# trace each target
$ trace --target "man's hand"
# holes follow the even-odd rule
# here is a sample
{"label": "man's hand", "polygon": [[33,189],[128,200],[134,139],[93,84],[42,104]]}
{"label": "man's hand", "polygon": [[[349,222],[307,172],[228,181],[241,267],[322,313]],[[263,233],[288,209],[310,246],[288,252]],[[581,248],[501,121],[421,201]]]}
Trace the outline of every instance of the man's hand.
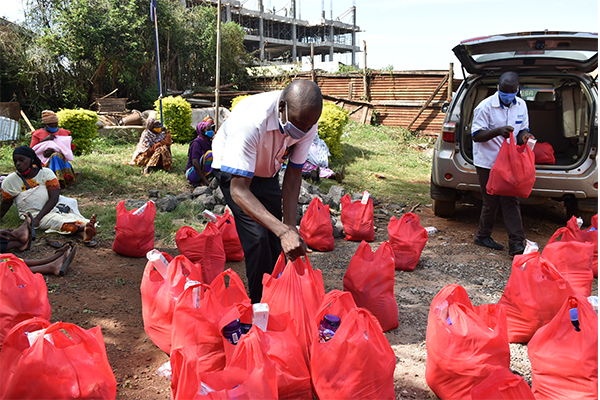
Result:
{"label": "man's hand", "polygon": [[299,257],[307,253],[307,247],[305,243],[296,229],[290,227],[284,234],[280,236],[282,250],[287,258],[293,261]]}
{"label": "man's hand", "polygon": [[530,132],[526,130],[521,130],[517,136],[517,144],[522,144],[527,143],[527,142],[530,138],[536,140],[536,138]]}
{"label": "man's hand", "polygon": [[514,127],[510,126],[502,126],[504,127],[497,128],[499,132],[498,136],[499,135],[503,136],[505,138],[510,138],[513,131],[514,131]]}

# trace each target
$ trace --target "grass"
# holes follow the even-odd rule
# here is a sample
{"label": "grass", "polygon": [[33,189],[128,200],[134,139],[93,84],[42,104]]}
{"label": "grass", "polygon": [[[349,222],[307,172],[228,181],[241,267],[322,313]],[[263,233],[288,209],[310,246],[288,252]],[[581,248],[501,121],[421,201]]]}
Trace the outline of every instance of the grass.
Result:
{"label": "grass", "polygon": [[[346,177],[342,183],[347,193],[360,192],[367,190],[379,199],[387,202],[413,204],[429,202],[429,182],[431,166],[431,154],[425,151],[433,146],[433,139],[416,136],[403,128],[365,125],[349,122],[342,137],[343,158],[331,161],[331,169],[338,170],[342,164],[346,169]],[[118,138],[97,138],[92,153],[78,156],[73,163],[79,181],[61,194],[78,199],[80,211],[85,217],[96,213],[99,222],[98,239],[113,240],[116,221],[116,206],[119,201],[128,199],[141,200],[148,199],[148,190],[153,189],[159,190],[161,196],[178,194],[192,190],[184,176],[188,145],[176,144],[172,145],[173,167],[170,173],[160,170],[144,177],[140,167],[128,165],[136,145]],[[205,225],[205,220],[201,217],[202,207],[188,202],[169,213],[157,212],[155,220],[156,246],[174,246],[176,231],[186,224],[201,232]],[[13,146],[1,146],[0,151],[0,173],[6,174],[15,170],[12,161]],[[21,223],[14,206],[2,220],[2,227],[15,228]],[[325,179],[319,183],[325,193],[337,181]]]}

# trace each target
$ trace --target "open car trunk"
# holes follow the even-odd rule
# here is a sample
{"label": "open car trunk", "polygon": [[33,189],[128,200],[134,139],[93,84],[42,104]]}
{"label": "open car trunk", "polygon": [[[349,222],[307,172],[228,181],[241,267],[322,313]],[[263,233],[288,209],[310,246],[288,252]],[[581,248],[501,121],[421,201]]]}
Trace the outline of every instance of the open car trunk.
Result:
{"label": "open car trunk", "polygon": [[[575,169],[589,156],[590,151],[597,148],[597,136],[595,130],[594,118],[596,111],[592,98],[595,94],[587,83],[578,74],[566,75],[542,75],[528,76],[524,74],[520,75],[521,86],[520,97],[526,101],[529,115],[530,132],[536,137],[538,143],[549,143],[554,151],[555,164],[537,164],[536,169]],[[464,124],[461,148],[466,159],[473,163],[471,128],[474,109],[482,100],[496,92],[498,76],[486,76],[473,82],[461,108],[462,116],[461,120]]]}

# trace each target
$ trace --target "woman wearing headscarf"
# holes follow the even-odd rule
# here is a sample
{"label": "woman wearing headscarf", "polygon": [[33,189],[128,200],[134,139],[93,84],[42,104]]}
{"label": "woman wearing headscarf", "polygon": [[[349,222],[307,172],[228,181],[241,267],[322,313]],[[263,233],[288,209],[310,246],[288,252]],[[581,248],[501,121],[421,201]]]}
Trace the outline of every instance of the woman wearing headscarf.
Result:
{"label": "woman wearing headscarf", "polygon": [[195,187],[200,185],[209,186],[209,180],[212,176],[212,163],[213,157],[211,147],[212,140],[215,128],[213,119],[208,115],[203,121],[198,124],[196,130],[197,136],[190,144],[188,152],[188,163],[186,169],[186,176],[190,184]]}
{"label": "woman wearing headscarf", "polygon": [[10,174],[3,180],[0,190],[2,197],[0,205],[0,220],[14,203],[21,218],[26,220],[25,215],[30,216],[34,228],[46,229],[46,233],[54,232],[67,235],[78,235],[83,239],[83,243],[87,246],[93,247],[97,243],[92,239],[96,234],[96,218],[94,214],[89,221],[79,213],[76,200],[60,195],[60,184],[55,174],[48,168],[42,167],[41,161],[32,149],[26,146],[18,146],[13,153],[13,161],[17,171]]}
{"label": "woman wearing headscarf", "polygon": [[172,164],[172,157],[170,149],[171,142],[171,135],[168,129],[162,127],[161,122],[154,118],[148,118],[146,128],[142,133],[139,142],[136,147],[133,157],[129,164],[143,166],[143,173],[148,175],[150,167],[160,167],[166,171],[170,171]]}
{"label": "woman wearing headscarf", "polygon": [[72,143],[71,132],[67,130],[58,127],[59,120],[57,114],[50,110],[43,110],[42,117],[43,128],[37,130],[32,133],[32,138],[30,146],[36,153],[44,166],[51,169],[57,177],[62,188],[66,188],[68,184],[76,183],[76,177],[70,162],[74,159],[73,155],[73,151],[75,147]]}

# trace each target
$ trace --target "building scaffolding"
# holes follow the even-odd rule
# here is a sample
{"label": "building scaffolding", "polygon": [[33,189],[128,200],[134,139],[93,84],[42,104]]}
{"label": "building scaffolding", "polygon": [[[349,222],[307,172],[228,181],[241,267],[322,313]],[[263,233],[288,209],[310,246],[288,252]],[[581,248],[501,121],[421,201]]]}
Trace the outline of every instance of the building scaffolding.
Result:
{"label": "building scaffolding", "polygon": [[[239,24],[245,32],[244,43],[247,50],[262,61],[269,62],[277,61],[288,62],[296,62],[301,60],[303,56],[311,56],[311,44],[314,44],[314,56],[321,56],[321,61],[325,61],[326,56],[329,56],[329,61],[333,61],[334,54],[351,54],[352,65],[357,66],[356,53],[360,51],[355,34],[361,30],[356,24],[356,6],[351,7],[345,14],[352,14],[352,24],[341,22],[339,18],[327,20],[323,9],[320,20],[310,21],[296,19],[296,0],[291,0],[291,8],[284,9],[284,15],[278,15],[276,10],[265,10],[262,0],[258,0],[259,10],[252,10],[244,8],[239,1],[231,1],[221,0],[223,6],[222,13],[222,20]],[[211,4],[216,6],[218,0],[187,0],[188,4]]]}

